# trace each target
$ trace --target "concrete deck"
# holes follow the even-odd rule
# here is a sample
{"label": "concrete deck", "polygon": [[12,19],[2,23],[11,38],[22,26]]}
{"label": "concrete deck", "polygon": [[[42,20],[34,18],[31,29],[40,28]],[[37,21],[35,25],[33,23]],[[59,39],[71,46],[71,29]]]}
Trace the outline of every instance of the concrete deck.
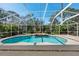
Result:
{"label": "concrete deck", "polygon": [[58,56],[63,55],[69,55],[67,56],[72,55],[78,55],[79,57],[79,37],[70,35],[54,35],[57,36],[67,39],[67,43],[66,41],[65,45],[57,45],[53,43],[53,44],[45,42],[46,43],[37,43],[35,46],[34,43],[19,43],[15,44],[17,43],[13,44],[9,44],[11,45],[5,44],[0,44],[0,55],[8,55],[11,56],[9,55],[13,56],[11,55],[15,56],[19,55],[20,57],[20,55],[27,56],[25,55],[32,56],[48,56],[57,55],[55,56],[60,55]]}
{"label": "concrete deck", "polygon": [[68,51],[69,52],[65,51],[67,52],[62,51],[64,52],[58,51],[0,51],[0,56],[79,56],[79,52],[70,52]]}
{"label": "concrete deck", "polygon": [[[0,56],[79,56],[79,46],[76,45],[72,46],[71,45],[69,46],[70,45],[66,46],[60,46],[62,45],[58,46],[56,45],[55,47],[54,45],[52,46],[53,45],[49,46],[43,45],[45,46],[12,46],[14,47],[10,46],[12,47],[8,46],[4,46],[4,47],[2,45],[0,48]],[[28,49],[28,50],[25,49],[29,48]],[[5,50],[4,48],[5,47]]]}
{"label": "concrete deck", "polygon": [[57,35],[55,36],[61,37],[68,40],[67,41],[65,44],[66,45],[79,45],[79,36],[66,35]]}

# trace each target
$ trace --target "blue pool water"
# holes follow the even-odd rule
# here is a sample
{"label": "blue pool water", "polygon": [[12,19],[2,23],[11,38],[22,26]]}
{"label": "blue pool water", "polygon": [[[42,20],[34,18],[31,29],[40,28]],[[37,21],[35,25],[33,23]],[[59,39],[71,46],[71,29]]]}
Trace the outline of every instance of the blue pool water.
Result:
{"label": "blue pool water", "polygon": [[27,42],[31,43],[44,42],[54,43],[59,44],[63,44],[67,41],[64,39],[59,37],[53,36],[43,35],[39,36],[37,35],[34,35],[30,36],[19,36],[6,39],[1,42],[5,44],[10,44],[20,42]]}

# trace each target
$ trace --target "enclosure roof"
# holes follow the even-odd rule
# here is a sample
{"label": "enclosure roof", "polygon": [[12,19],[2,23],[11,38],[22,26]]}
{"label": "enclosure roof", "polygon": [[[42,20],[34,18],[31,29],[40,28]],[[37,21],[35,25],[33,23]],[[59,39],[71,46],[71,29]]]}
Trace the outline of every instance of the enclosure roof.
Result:
{"label": "enclosure roof", "polygon": [[[0,7],[0,8],[8,11],[13,11],[20,15],[20,16],[24,16],[23,17],[29,14],[33,14],[34,16],[33,17],[39,18],[39,19],[44,21],[46,24],[49,23],[50,18],[52,15],[52,17],[57,15],[57,14],[61,12],[61,10],[62,10],[66,7],[68,8],[65,9],[70,8],[79,9],[78,5],[79,5],[78,3],[75,3],[71,4],[67,7],[67,5],[70,3],[63,3],[63,6],[62,3],[4,3],[2,4],[1,2]],[[57,17],[59,18],[56,17],[56,19],[60,22],[64,22],[60,19],[62,18]],[[65,11],[65,10],[64,9],[64,11]]]}

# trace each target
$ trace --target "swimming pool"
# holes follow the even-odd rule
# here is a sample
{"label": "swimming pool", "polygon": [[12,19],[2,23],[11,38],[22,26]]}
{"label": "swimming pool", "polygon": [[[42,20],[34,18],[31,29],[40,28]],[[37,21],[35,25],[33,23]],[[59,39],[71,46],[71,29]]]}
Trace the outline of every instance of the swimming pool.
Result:
{"label": "swimming pool", "polygon": [[45,42],[54,43],[59,44],[63,44],[63,46],[66,41],[65,39],[55,36],[43,35],[30,35],[28,36],[19,36],[8,38],[4,40],[0,41],[4,44],[9,44],[21,42],[25,42],[32,43]]}

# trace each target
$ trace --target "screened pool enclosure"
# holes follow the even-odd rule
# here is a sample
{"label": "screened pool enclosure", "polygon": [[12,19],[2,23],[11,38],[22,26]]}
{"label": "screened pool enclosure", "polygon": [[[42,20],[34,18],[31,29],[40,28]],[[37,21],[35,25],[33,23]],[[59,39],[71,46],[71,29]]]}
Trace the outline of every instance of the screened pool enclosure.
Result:
{"label": "screened pool enclosure", "polygon": [[13,4],[9,3],[3,3],[1,4],[0,5],[0,36],[1,38],[15,35],[26,34],[42,33],[54,35],[70,35],[79,36],[79,4],[77,3],[11,3]]}

